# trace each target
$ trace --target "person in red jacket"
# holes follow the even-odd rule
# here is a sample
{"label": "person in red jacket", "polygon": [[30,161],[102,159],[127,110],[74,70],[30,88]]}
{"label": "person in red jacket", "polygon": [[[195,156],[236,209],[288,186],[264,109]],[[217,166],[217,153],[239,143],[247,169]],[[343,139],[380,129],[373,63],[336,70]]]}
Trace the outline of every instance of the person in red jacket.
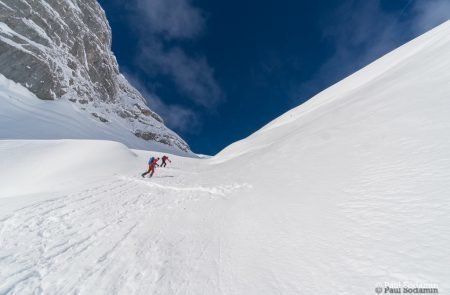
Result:
{"label": "person in red jacket", "polygon": [[161,163],[160,167],[166,167],[166,163],[167,165],[166,161],[170,162],[171,164],[171,161],[168,156],[164,155],[162,158],[162,165]]}
{"label": "person in red jacket", "polygon": [[152,157],[149,161],[149,166],[148,171],[140,175],[144,178],[145,176],[146,175],[150,173],[150,176],[148,177],[152,177],[154,173],[155,169],[156,166],[160,166],[156,163],[159,161],[159,158],[157,158]]}

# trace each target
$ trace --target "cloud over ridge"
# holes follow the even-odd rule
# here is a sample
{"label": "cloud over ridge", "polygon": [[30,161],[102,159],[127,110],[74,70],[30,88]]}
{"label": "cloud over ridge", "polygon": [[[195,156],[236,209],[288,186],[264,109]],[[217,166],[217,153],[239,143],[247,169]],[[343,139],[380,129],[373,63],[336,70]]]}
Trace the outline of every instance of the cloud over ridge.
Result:
{"label": "cloud over ridge", "polygon": [[[334,12],[322,20],[323,41],[333,45],[334,53],[318,69],[311,80],[300,82],[291,92],[295,99],[306,100],[319,91],[342,79],[415,37],[450,19],[450,0],[415,0],[408,1],[402,11],[397,14],[383,10],[381,0],[366,1],[350,0],[344,0]],[[406,18],[404,14],[409,14]]]}

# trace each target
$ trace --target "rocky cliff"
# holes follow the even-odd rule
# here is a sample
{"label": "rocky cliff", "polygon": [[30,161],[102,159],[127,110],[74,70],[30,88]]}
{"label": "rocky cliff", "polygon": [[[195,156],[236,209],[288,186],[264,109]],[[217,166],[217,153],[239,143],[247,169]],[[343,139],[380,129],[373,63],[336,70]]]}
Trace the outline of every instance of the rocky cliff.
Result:
{"label": "rocky cliff", "polygon": [[146,141],[155,141],[187,152],[190,148],[182,139],[164,125],[160,116],[150,110],[141,94],[120,74],[117,62],[111,50],[111,30],[103,10],[96,0],[0,0],[0,73],[7,78],[23,85],[42,100],[67,100],[72,102],[77,108],[90,114],[101,123],[126,125],[130,132]]}

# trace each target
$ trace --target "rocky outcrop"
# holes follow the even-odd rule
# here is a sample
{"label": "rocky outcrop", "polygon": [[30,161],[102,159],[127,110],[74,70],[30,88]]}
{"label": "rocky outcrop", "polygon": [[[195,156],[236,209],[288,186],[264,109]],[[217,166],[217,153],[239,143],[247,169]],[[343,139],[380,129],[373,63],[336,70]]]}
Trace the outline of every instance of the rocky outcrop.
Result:
{"label": "rocky outcrop", "polygon": [[185,151],[189,151],[188,145],[174,133],[165,127],[160,116],[149,109],[144,98],[120,73],[116,59],[111,50],[111,31],[104,12],[96,0],[0,0],[0,73],[6,77],[25,86],[39,98],[45,100],[68,99],[80,109],[86,111],[105,124],[119,120],[124,124],[129,125],[130,132],[141,138],[171,145]]}

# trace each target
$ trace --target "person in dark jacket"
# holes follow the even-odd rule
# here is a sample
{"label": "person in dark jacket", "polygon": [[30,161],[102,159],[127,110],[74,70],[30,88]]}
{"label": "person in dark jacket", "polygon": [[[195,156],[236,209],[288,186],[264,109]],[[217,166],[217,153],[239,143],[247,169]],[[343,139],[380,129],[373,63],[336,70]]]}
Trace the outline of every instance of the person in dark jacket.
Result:
{"label": "person in dark jacket", "polygon": [[155,171],[155,167],[160,165],[157,164],[157,163],[159,160],[159,158],[157,158],[151,157],[148,163],[149,165],[148,171],[144,173],[143,173],[140,175],[144,178],[147,174],[150,174],[149,178],[150,177],[152,177]]}
{"label": "person in dark jacket", "polygon": [[162,165],[161,163],[160,167],[166,167],[167,163],[165,162],[167,161],[171,163],[171,161],[168,156],[164,155],[161,160],[162,160]]}

